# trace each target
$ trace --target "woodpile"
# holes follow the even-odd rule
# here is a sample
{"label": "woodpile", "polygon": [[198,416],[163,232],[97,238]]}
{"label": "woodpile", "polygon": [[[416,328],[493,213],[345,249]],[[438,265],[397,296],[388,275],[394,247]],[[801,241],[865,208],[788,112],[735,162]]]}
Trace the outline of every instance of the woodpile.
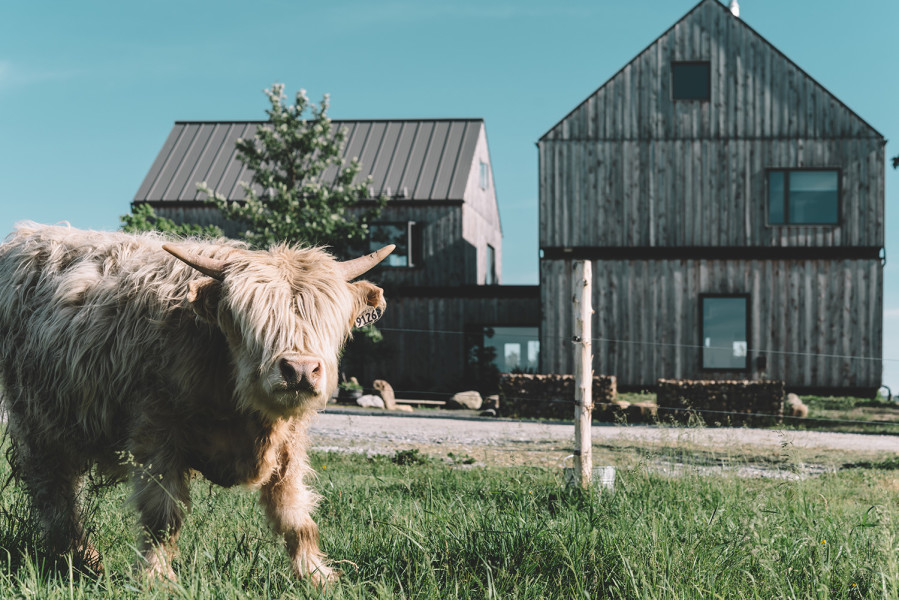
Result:
{"label": "woodpile", "polygon": [[769,380],[658,380],[657,402],[660,419],[671,418],[682,423],[697,419],[708,425],[761,426],[781,423],[784,412],[784,382]]}
{"label": "woodpile", "polygon": [[[571,420],[574,416],[574,398],[575,384],[573,375],[500,374],[500,416],[518,418],[546,418]],[[617,401],[617,379],[613,376],[595,375],[593,379],[592,395],[594,406],[611,405]],[[596,412],[594,418],[600,418]]]}

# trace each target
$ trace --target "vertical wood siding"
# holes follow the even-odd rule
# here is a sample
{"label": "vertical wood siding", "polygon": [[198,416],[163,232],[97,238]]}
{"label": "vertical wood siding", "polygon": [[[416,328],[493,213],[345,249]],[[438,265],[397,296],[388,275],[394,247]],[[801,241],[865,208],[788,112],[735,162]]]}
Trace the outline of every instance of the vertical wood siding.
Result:
{"label": "vertical wood siding", "polygon": [[[660,378],[762,378],[783,379],[789,387],[846,388],[879,388],[882,365],[882,268],[878,260],[743,261],[727,260],[594,261],[594,368],[597,373],[616,375],[622,387],[651,387]],[[700,294],[749,294],[750,354],[754,370],[756,356],[767,357],[767,369],[763,372],[710,372],[701,370],[701,335]],[[569,306],[571,260],[543,260],[541,266],[541,371],[563,373],[570,372],[573,358],[571,339],[573,328]]]}
{"label": "vertical wood siding", "polygon": [[[399,267],[380,267],[369,277],[381,284],[411,286],[444,286],[465,285],[478,283],[478,245],[485,247],[487,243],[496,243],[496,238],[500,237],[498,230],[474,216],[468,216],[468,234],[463,236],[463,203],[444,204],[422,202],[416,206],[405,203],[388,204],[378,222],[402,223],[412,221],[421,225],[422,251],[423,258],[420,266],[411,268]],[[163,205],[156,208],[157,214],[175,221],[203,224],[217,224],[225,230],[226,235],[234,235],[237,230],[236,225],[225,221],[217,209],[208,207],[184,207]]]}
{"label": "vertical wood siding", "polygon": [[[811,140],[686,139],[672,140],[545,141],[540,144],[540,247],[656,246],[845,247],[861,246],[882,247],[884,240],[884,149],[881,141],[870,139],[843,139]],[[820,168],[825,167],[841,170],[839,226],[769,226],[767,222],[767,168]]]}

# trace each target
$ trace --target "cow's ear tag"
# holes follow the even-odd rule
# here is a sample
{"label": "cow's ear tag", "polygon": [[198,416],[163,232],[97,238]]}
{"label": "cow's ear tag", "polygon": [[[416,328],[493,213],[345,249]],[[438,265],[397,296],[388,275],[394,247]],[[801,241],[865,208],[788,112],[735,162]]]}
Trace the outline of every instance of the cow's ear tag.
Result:
{"label": "cow's ear tag", "polygon": [[357,293],[361,296],[364,306],[355,319],[354,326],[358,328],[367,326],[380,319],[383,314],[386,307],[383,290],[377,286],[367,281],[358,281],[353,284]]}
{"label": "cow's ear tag", "polygon": [[355,318],[355,327],[360,328],[371,324],[380,319],[384,311],[381,306],[370,308]]}

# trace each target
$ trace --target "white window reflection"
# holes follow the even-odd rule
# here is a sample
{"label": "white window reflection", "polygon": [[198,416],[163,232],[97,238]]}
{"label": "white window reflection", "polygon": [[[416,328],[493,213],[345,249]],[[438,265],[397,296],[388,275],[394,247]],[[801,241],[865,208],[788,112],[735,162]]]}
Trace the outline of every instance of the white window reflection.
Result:
{"label": "white window reflection", "polygon": [[489,353],[495,356],[494,362],[499,371],[507,373],[516,372],[536,373],[539,361],[539,343],[537,327],[484,327],[483,344],[485,349],[493,348],[495,352]]}

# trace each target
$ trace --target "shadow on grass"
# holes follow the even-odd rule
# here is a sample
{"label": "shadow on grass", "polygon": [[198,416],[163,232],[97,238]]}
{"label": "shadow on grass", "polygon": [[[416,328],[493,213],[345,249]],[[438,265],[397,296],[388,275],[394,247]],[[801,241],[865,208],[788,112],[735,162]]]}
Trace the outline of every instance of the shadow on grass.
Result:
{"label": "shadow on grass", "polygon": [[842,468],[847,469],[854,468],[869,469],[893,471],[899,470],[899,458],[891,458],[879,461],[862,461],[851,463],[846,463],[842,465]]}

